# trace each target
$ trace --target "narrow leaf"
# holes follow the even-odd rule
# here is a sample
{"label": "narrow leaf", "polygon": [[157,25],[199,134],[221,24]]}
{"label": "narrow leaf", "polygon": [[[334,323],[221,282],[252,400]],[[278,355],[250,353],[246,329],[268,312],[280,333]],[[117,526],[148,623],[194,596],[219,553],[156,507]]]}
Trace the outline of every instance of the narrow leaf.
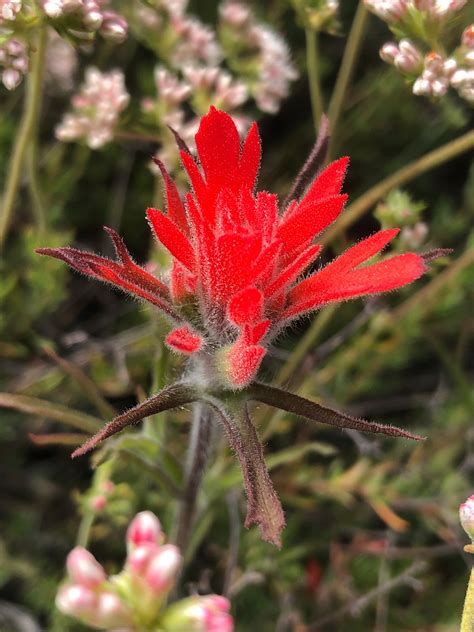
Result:
{"label": "narrow leaf", "polygon": [[245,523],[246,529],[253,523],[260,525],[263,538],[281,548],[281,539],[280,535],[285,523],[284,513],[265,464],[262,446],[246,406],[239,410],[236,416],[231,416],[219,401],[212,398],[205,399],[217,414],[217,419],[223,426],[230,444],[240,462],[247,499],[247,515]]}
{"label": "narrow leaf", "polygon": [[394,426],[358,419],[325,407],[292,393],[261,383],[255,382],[248,389],[249,398],[314,421],[345,429],[353,429],[364,432],[377,433],[393,437],[402,437],[418,441],[426,438]]}
{"label": "narrow leaf", "polygon": [[0,393],[0,407],[18,410],[29,414],[46,417],[53,420],[61,422],[74,428],[88,432],[95,432],[100,426],[100,420],[92,416],[56,403],[49,402],[38,398],[10,393]]}
{"label": "narrow leaf", "polygon": [[136,424],[144,418],[197,400],[198,395],[196,391],[188,385],[182,383],[172,385],[164,389],[158,394],[141,403],[112,420],[106,426],[87,441],[72,454],[72,458],[84,455],[106,439],[128,426]]}

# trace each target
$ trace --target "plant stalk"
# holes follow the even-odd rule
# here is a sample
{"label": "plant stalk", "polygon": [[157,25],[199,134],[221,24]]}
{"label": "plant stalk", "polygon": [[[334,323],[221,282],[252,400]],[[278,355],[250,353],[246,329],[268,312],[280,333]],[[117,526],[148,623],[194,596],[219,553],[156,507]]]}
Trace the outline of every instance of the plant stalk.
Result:
{"label": "plant stalk", "polygon": [[474,632],[474,566],[471,570],[470,577],[465,598],[461,623],[460,632]]}
{"label": "plant stalk", "polygon": [[318,43],[318,33],[310,28],[305,30],[306,40],[306,46],[307,68],[311,102],[313,120],[316,131],[318,130],[321,117],[324,111],[322,93],[320,79],[320,73]]}
{"label": "plant stalk", "polygon": [[[31,69],[27,76],[26,89],[23,112],[18,131],[14,144],[11,158],[8,168],[0,219],[0,249],[2,249],[8,233],[19,188],[21,183],[22,171],[26,153],[32,142],[34,147],[33,136],[36,130],[40,111],[43,77],[45,55],[47,40],[47,33],[46,26],[39,26],[36,46],[33,51]],[[42,211],[35,206],[38,223],[41,227],[44,217],[39,218]],[[34,191],[36,181],[33,177],[33,183],[29,182]],[[33,148],[32,161],[35,156]]]}
{"label": "plant stalk", "polygon": [[405,184],[420,175],[448,161],[457,156],[474,148],[474,131],[469,131],[458,138],[428,153],[397,171],[381,181],[361,196],[342,213],[336,224],[327,230],[321,241],[322,245],[329,243],[362,216],[365,212],[391,190]]}
{"label": "plant stalk", "polygon": [[180,507],[176,533],[174,540],[176,545],[185,556],[186,548],[196,512],[197,499],[206,464],[211,430],[211,411],[201,403],[197,401],[194,405],[190,443],[188,451],[186,470],[186,481]]}
{"label": "plant stalk", "polygon": [[358,5],[344,51],[339,71],[331,98],[328,111],[328,116],[330,123],[331,134],[330,147],[328,154],[330,157],[332,148],[336,135],[336,131],[343,105],[345,96],[353,74],[357,61],[367,22],[368,12],[363,2],[361,0]]}

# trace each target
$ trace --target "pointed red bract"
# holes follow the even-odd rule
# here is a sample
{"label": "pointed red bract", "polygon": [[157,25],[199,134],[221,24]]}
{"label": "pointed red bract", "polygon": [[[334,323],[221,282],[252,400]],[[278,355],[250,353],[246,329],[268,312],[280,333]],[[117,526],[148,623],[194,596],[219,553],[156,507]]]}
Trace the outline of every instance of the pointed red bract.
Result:
{"label": "pointed red bract", "polygon": [[255,191],[261,154],[260,137],[254,123],[242,143],[232,117],[213,108],[202,119],[196,138],[197,157],[181,144],[181,159],[190,181],[191,191],[185,194],[183,203],[177,188],[161,162],[155,160],[164,178],[167,213],[149,208],[148,216],[155,235],[171,254],[173,260],[167,285],[133,262],[122,240],[114,230],[107,229],[116,249],[117,261],[71,248],[43,249],[38,252],[61,259],[80,272],[112,283],[162,309],[179,326],[165,338],[168,346],[184,354],[199,353],[216,354],[226,384],[240,389],[253,380],[266,352],[266,347],[288,322],[327,303],[395,289],[416,280],[426,268],[422,258],[414,254],[399,255],[370,265],[363,265],[383,249],[397,235],[398,229],[381,231],[353,246],[320,270],[308,273],[321,249],[313,240],[341,214],[347,197],[341,190],[349,158],[340,158],[325,168],[303,192],[311,174],[305,173],[295,190],[295,199],[286,201],[284,211],[279,215],[277,195]]}
{"label": "pointed red bract", "polygon": [[198,352],[203,346],[203,340],[199,335],[192,331],[190,327],[186,326],[175,329],[168,334],[165,339],[165,343],[173,350],[185,354],[192,354]]}

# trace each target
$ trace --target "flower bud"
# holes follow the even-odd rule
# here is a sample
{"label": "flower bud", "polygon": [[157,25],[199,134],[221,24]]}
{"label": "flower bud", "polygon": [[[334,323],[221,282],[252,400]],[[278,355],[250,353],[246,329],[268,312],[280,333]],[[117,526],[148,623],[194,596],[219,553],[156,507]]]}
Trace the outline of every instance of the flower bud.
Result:
{"label": "flower bud", "polygon": [[462,526],[464,530],[474,543],[474,495],[471,495],[465,502],[460,505],[459,511],[460,521]]}
{"label": "flower bud", "polygon": [[230,603],[226,598],[216,595],[211,595],[203,597],[191,597],[178,602],[169,608],[165,614],[163,621],[166,628],[169,632],[181,632],[185,630],[188,632],[232,632],[234,628],[233,618],[230,614]]}
{"label": "flower bud", "polygon": [[131,551],[127,558],[126,566],[132,574],[139,576],[144,576],[146,570],[151,560],[160,548],[157,544],[144,544],[136,547]]}
{"label": "flower bud", "polygon": [[159,548],[151,559],[145,574],[145,580],[149,588],[156,593],[160,593],[168,591],[173,584],[177,573],[181,564],[182,559],[177,547],[173,545],[166,545]]}
{"label": "flower bud", "polygon": [[72,584],[62,586],[59,590],[56,597],[56,607],[64,614],[87,621],[89,622],[94,615],[97,605],[97,595],[91,590],[85,586]]}
{"label": "flower bud", "polygon": [[462,45],[469,49],[474,49],[474,24],[472,24],[467,27],[463,31],[461,39]]}
{"label": "flower bud", "polygon": [[22,74],[17,70],[13,68],[8,68],[3,71],[2,76],[2,81],[4,85],[8,90],[12,90],[16,88],[20,84],[22,80]]}
{"label": "flower bud", "polygon": [[386,42],[380,49],[379,54],[382,60],[390,64],[394,64],[395,60],[399,53],[399,48],[395,42]]}
{"label": "flower bud", "polygon": [[43,4],[43,9],[47,16],[52,19],[56,19],[62,15],[63,11],[62,0],[46,0]]}
{"label": "flower bud", "polygon": [[128,24],[125,19],[114,12],[108,11],[103,13],[103,18],[100,29],[100,34],[105,38],[112,41],[120,43],[126,39],[128,32]]}
{"label": "flower bud", "polygon": [[162,535],[161,526],[157,517],[151,511],[144,511],[137,514],[130,524],[128,528],[126,536],[127,544],[132,547],[134,547],[145,544],[160,544]]}
{"label": "flower bud", "polygon": [[89,551],[81,547],[75,547],[69,554],[66,561],[68,573],[73,582],[85,587],[94,588],[103,583],[106,579],[106,575],[104,569]]}
{"label": "flower bud", "polygon": [[121,601],[117,594],[109,592],[104,592],[99,595],[95,615],[95,621],[97,626],[108,629],[116,629],[120,626],[121,630],[125,626],[131,623],[132,617],[130,612],[126,606]]}

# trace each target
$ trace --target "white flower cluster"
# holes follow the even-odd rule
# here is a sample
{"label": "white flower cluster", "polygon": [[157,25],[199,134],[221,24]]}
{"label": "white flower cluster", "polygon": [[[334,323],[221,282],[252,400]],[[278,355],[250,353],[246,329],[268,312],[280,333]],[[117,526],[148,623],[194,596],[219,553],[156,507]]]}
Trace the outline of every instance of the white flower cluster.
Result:
{"label": "white flower cluster", "polygon": [[220,17],[227,30],[239,44],[246,53],[253,53],[254,78],[249,83],[249,89],[261,111],[273,113],[277,112],[281,102],[288,94],[290,82],[296,79],[297,73],[291,61],[287,45],[281,36],[268,26],[257,22],[253,14],[248,7],[235,0],[228,0],[220,6]]}
{"label": "white flower cluster", "polygon": [[21,9],[22,7],[22,0],[0,0],[0,25],[5,21],[13,21]]}
{"label": "white flower cluster", "polygon": [[461,45],[449,58],[435,52],[431,52],[424,56],[418,47],[411,41],[403,38],[399,43],[391,42],[386,43],[380,50],[380,56],[384,61],[393,65],[401,72],[413,81],[413,93],[420,96],[425,96],[436,99],[443,97],[451,87],[455,89],[461,97],[469,103],[474,105],[474,25],[470,25],[464,31],[462,36]]}
{"label": "white flower cluster", "polygon": [[28,69],[28,56],[26,47],[24,43],[17,39],[13,38],[8,40],[0,46],[0,57],[1,79],[4,86],[9,90],[15,89],[21,82]]}
{"label": "white flower cluster", "polygon": [[56,136],[59,140],[66,141],[84,140],[88,146],[94,149],[100,148],[113,138],[115,128],[120,114],[125,108],[129,101],[129,95],[125,87],[123,73],[119,70],[103,73],[95,68],[91,67],[86,70],[85,82],[82,86],[80,92],[75,95],[72,100],[73,111],[66,114],[56,130]]}
{"label": "white flower cluster", "polygon": [[414,10],[421,12],[431,19],[438,20],[446,18],[451,14],[459,10],[466,4],[467,0],[363,0],[368,9],[384,21],[391,23],[401,21]]}
{"label": "white flower cluster", "polygon": [[42,6],[44,11],[49,18],[53,20],[69,18],[71,22],[70,26],[73,33],[78,39],[87,38],[90,34],[97,32],[105,38],[118,42],[124,41],[127,36],[128,30],[128,25],[125,19],[114,11],[108,9],[106,0],[42,0]]}
{"label": "white flower cluster", "polygon": [[[363,0],[367,7],[390,25],[393,31],[398,35],[405,33],[408,37],[402,37],[399,42],[387,42],[380,50],[380,56],[386,62],[393,65],[412,82],[413,94],[436,99],[443,97],[452,86],[461,97],[470,104],[474,104],[474,25],[468,26],[463,33],[460,46],[449,55],[443,53],[443,32],[451,16],[466,5],[467,0]],[[409,38],[414,32],[419,43]],[[437,50],[429,51],[434,46]],[[438,47],[436,41],[441,42]]]}

